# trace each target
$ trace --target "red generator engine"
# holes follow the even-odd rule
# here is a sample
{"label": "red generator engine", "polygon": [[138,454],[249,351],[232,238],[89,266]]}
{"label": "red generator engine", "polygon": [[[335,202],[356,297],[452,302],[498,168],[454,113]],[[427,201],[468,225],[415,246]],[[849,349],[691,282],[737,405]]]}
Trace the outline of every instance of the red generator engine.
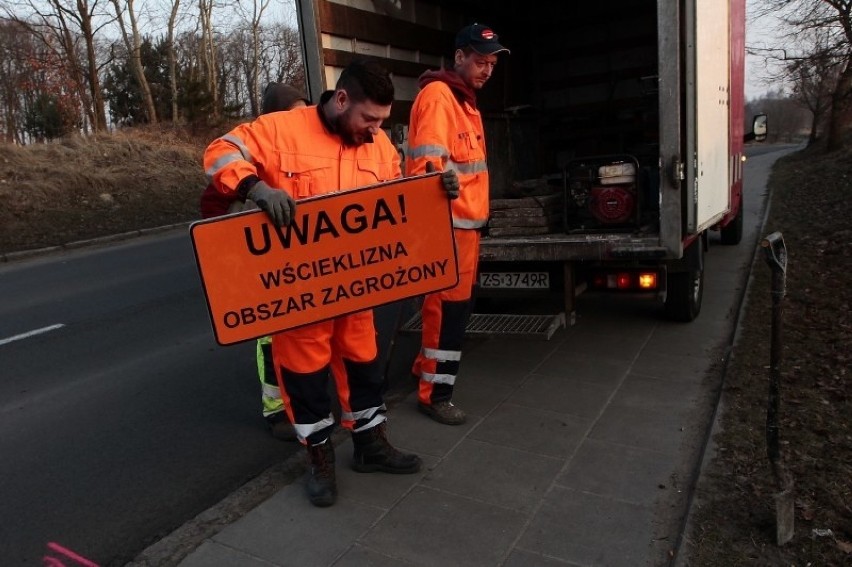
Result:
{"label": "red generator engine", "polygon": [[638,164],[635,159],[624,156],[605,156],[574,161],[566,171],[565,227],[568,232],[600,228],[609,230],[620,227],[629,228],[635,227],[638,221],[638,199],[637,180]]}

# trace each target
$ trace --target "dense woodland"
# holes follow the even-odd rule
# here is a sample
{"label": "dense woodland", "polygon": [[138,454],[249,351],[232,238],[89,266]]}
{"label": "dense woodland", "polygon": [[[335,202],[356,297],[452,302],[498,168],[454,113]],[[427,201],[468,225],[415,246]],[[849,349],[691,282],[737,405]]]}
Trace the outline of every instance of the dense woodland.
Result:
{"label": "dense woodland", "polygon": [[298,32],[292,21],[293,5],[287,0],[259,0],[227,4],[206,0],[183,4],[180,0],[135,3],[131,0],[23,0],[4,2],[0,8],[0,134],[5,142],[25,144],[58,138],[71,133],[96,133],[125,126],[171,122],[179,125],[215,122],[228,118],[257,115],[263,87],[270,81],[282,81],[303,87],[304,79]]}

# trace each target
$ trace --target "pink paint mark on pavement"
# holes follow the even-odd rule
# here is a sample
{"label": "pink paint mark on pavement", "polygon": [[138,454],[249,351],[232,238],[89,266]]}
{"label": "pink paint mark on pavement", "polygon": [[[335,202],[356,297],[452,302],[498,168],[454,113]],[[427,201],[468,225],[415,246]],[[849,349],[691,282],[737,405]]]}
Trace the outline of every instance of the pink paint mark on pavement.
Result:
{"label": "pink paint mark on pavement", "polygon": [[[63,556],[63,558],[59,558],[46,555],[43,558],[43,563],[45,567],[69,567],[69,565],[78,565],[84,567],[99,567],[97,564],[74,552],[61,545],[54,542],[48,542],[47,547],[50,552],[54,552]],[[66,564],[63,560],[71,560],[73,563]]]}

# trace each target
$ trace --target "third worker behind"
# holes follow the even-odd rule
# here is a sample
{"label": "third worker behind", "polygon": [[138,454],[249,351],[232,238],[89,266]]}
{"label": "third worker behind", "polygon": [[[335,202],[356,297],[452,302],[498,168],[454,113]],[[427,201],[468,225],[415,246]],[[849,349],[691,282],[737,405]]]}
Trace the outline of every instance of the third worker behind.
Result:
{"label": "third worker behind", "polygon": [[460,280],[456,287],[425,296],[421,310],[422,326],[421,349],[413,364],[412,372],[419,380],[418,406],[420,410],[435,421],[455,426],[465,422],[466,414],[452,403],[453,390],[459,369],[463,339],[470,314],[478,262],[480,233],[487,223],[489,212],[489,178],[486,162],[486,149],[482,119],[477,106],[476,93],[490,78],[498,60],[498,54],[510,51],[498,42],[498,36],[489,26],[477,23],[463,28],[456,35],[452,69],[425,72],[419,79],[420,90],[411,110],[406,168],[407,176],[422,174],[435,167],[440,171],[456,171],[460,185],[459,197],[452,201],[452,213]]}

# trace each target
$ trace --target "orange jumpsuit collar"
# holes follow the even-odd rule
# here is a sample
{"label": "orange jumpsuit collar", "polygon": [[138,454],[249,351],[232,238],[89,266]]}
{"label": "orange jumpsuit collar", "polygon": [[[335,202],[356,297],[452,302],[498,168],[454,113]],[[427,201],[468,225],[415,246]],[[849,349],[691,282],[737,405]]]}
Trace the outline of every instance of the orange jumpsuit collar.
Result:
{"label": "orange jumpsuit collar", "polygon": [[458,74],[453,70],[442,69],[440,70],[430,70],[423,73],[419,79],[419,86],[421,89],[432,82],[439,81],[446,83],[457,99],[461,103],[466,102],[475,109],[476,107],[476,96],[474,90],[468,86]]}

